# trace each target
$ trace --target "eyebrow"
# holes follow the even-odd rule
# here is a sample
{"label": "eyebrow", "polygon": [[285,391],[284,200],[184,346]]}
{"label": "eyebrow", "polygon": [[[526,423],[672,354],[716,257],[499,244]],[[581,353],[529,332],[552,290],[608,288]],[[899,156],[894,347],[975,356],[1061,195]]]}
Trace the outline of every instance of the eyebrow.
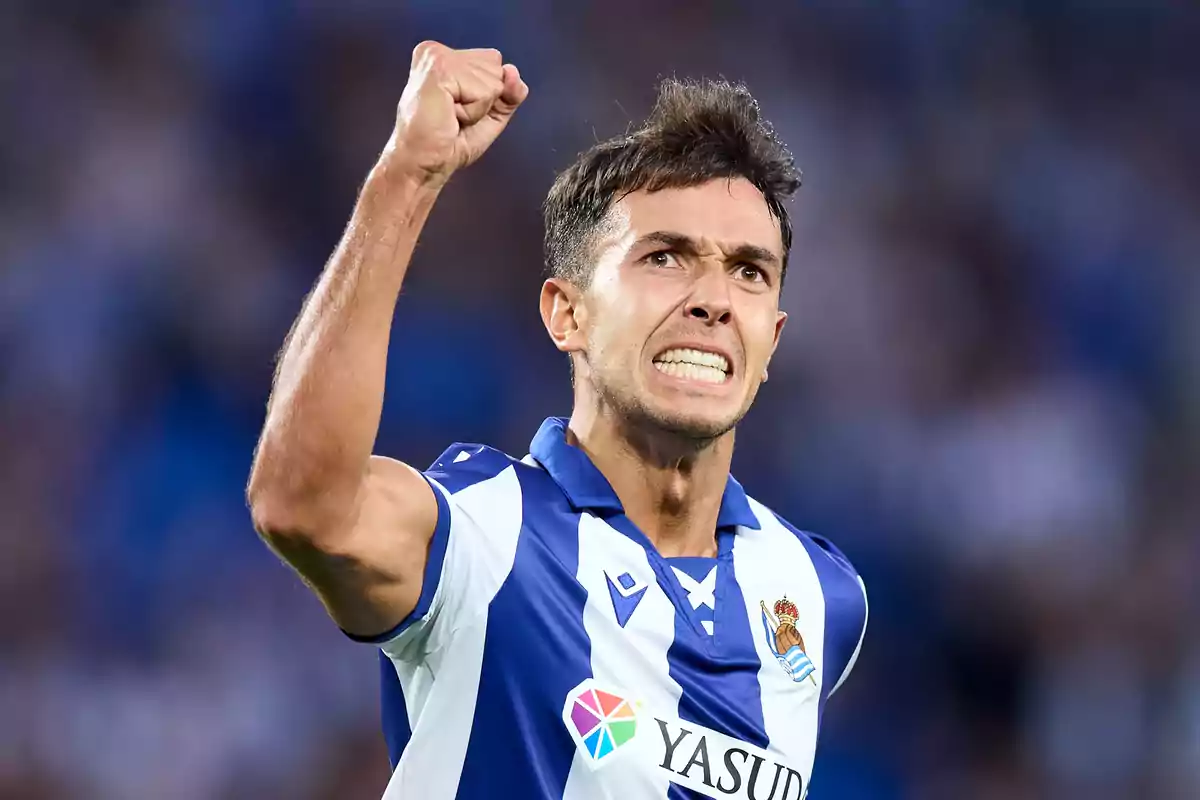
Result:
{"label": "eyebrow", "polygon": [[[700,249],[696,240],[686,234],[670,231],[654,231],[639,238],[633,245],[634,249],[640,249],[649,244],[661,244],[689,255],[695,255]],[[767,249],[753,244],[743,242],[728,248],[721,248],[727,252],[727,261],[755,261],[778,268],[781,264],[779,257]]]}

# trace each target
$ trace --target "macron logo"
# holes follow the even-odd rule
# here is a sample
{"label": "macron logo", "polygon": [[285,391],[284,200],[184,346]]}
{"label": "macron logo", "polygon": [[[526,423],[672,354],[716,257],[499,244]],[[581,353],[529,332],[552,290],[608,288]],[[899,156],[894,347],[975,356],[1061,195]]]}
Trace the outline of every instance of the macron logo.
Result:
{"label": "macron logo", "polygon": [[625,572],[618,576],[615,583],[606,570],[605,575],[617,622],[623,629],[644,595],[647,587],[643,586],[638,588],[635,580],[629,572]]}

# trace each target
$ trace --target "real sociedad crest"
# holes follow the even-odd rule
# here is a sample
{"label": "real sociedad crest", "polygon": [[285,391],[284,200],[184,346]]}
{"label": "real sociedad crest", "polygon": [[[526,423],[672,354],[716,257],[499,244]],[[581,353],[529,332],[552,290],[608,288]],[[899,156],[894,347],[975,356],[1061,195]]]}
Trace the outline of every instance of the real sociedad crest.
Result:
{"label": "real sociedad crest", "polygon": [[795,682],[801,682],[807,678],[816,686],[815,666],[806,653],[804,641],[795,624],[798,616],[798,608],[785,595],[783,599],[776,601],[773,607],[773,615],[764,602],[760,601],[766,642],[783,668]]}

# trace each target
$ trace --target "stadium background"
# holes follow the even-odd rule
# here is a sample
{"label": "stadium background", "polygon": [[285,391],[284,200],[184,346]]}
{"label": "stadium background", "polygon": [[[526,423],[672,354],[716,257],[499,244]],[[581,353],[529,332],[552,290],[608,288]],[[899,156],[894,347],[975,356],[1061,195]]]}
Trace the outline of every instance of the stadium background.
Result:
{"label": "stadium background", "polygon": [[386,779],[373,652],[344,640],[301,586],[255,539],[241,495],[278,345],[348,216],[358,185],[387,136],[413,45],[422,38],[501,48],[532,86],[532,99],[494,149],[445,193],[423,239],[398,313],[379,450],[424,466],[452,440],[485,441],[521,455],[542,416],[570,411],[566,365],[545,340],[535,309],[540,266],[540,202],[553,176],[577,151],[643,117],[659,74],[722,75],[747,81],[803,166],[806,181],[793,210],[798,240],[783,304],[792,316],[769,383],[741,431],[734,470],[753,493],[802,526],[829,534],[856,560],[872,591],[872,622],[861,661],[826,719],[812,800],[916,798],[1194,798],[1200,796],[1200,69],[1200,15],[1190,3],[1014,2],[867,4],[852,12],[833,2],[468,2],[27,2],[8,0],[0,28],[0,548],[0,796],[7,798],[376,798]]}

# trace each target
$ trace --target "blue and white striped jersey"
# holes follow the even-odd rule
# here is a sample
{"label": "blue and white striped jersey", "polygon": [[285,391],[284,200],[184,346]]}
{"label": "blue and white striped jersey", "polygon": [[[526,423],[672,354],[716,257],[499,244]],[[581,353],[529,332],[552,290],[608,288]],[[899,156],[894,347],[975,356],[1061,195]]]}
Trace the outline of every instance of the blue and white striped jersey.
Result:
{"label": "blue and white striped jersey", "polygon": [[418,606],[396,629],[381,637],[384,729],[395,769],[384,798],[500,798],[583,800],[703,797],[799,800],[807,793],[824,704],[852,669],[866,628],[867,606],[863,584],[848,560],[826,540],[797,530],[743,492],[730,476],[719,511],[716,558],[664,558],[627,518],[611,486],[584,453],[564,441],[566,419],[551,418],[543,424],[523,461],[479,445],[454,445],[425,473],[437,496],[439,515]]}

